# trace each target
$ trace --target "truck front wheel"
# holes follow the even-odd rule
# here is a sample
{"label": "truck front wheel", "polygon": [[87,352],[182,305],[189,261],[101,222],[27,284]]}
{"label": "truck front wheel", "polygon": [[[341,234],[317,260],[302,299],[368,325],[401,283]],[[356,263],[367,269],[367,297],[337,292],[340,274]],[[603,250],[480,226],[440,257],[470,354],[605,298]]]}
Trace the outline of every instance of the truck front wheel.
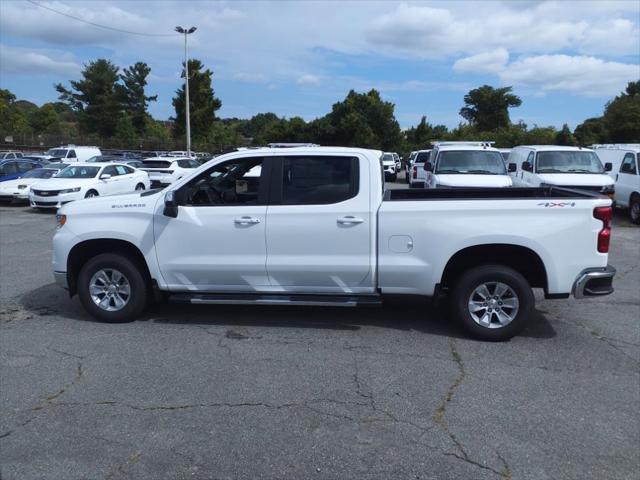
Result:
{"label": "truck front wheel", "polygon": [[452,308],[454,315],[463,325],[470,334],[476,338],[489,341],[501,341],[510,339],[525,328],[533,312],[535,301],[531,287],[525,278],[518,272],[511,268],[500,265],[485,265],[468,270],[460,277],[454,289],[452,299]]}
{"label": "truck front wheel", "polygon": [[77,279],[77,289],[80,300],[86,310],[93,316],[100,320],[113,323],[125,322],[135,320],[143,311],[147,302],[148,289],[143,275],[137,265],[131,260],[125,256],[117,254],[101,254],[91,258],[82,268]]}

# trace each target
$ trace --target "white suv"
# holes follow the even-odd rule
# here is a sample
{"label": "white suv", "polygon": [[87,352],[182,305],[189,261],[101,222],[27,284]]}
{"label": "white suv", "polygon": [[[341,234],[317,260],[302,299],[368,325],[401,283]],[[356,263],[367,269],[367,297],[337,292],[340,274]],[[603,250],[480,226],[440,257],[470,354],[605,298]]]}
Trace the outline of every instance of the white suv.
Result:
{"label": "white suv", "polygon": [[410,188],[425,188],[425,181],[426,177],[425,164],[430,160],[432,149],[427,149],[425,150],[421,150],[414,152],[415,154],[410,161],[410,170],[407,171],[407,179]]}
{"label": "white suv", "polygon": [[143,159],[142,164],[139,169],[148,173],[151,184],[151,188],[163,188],[190,173],[201,165],[198,162],[190,158],[184,157],[179,157],[165,156],[163,157],[152,157]]}
{"label": "white suv", "polygon": [[398,172],[396,166],[396,159],[393,153],[389,152],[384,152],[381,158],[385,179],[392,182],[396,181]]}

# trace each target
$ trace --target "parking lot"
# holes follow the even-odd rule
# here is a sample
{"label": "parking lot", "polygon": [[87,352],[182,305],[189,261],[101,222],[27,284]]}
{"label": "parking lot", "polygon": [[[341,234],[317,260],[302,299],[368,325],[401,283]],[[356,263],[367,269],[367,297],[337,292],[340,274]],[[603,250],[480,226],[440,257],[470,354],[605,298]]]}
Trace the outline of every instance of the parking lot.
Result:
{"label": "parking lot", "polygon": [[640,479],[640,374],[640,231],[621,212],[615,217],[610,261],[617,269],[614,295],[597,299],[545,301],[538,295],[536,322],[521,335],[505,343],[484,343],[467,338],[460,328],[448,321],[446,311],[423,303],[390,303],[381,308],[339,309],[335,308],[155,305],[144,319],[124,325],[94,322],[78,303],[53,283],[50,263],[54,216],[18,206],[1,206],[0,211],[0,334],[1,384],[0,461],[3,479],[253,479],[257,478],[386,479]]}

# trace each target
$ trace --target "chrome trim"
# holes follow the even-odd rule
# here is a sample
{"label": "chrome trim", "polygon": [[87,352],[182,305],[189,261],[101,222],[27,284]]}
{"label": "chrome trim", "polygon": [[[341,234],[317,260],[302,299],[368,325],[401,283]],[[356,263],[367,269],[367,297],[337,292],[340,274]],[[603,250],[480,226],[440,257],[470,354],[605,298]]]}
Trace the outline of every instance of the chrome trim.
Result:
{"label": "chrome trim", "polygon": [[[573,287],[572,292],[575,298],[580,299],[590,295],[585,295],[585,288],[589,281],[596,279],[609,278],[613,278],[616,273],[616,269],[610,265],[606,267],[600,268],[594,268],[583,270],[576,280]],[[605,294],[612,293],[609,292]]]}
{"label": "chrome trim", "polygon": [[67,290],[69,289],[69,287],[67,277],[67,273],[65,272],[60,272],[54,271],[53,274],[56,283],[61,287]]}

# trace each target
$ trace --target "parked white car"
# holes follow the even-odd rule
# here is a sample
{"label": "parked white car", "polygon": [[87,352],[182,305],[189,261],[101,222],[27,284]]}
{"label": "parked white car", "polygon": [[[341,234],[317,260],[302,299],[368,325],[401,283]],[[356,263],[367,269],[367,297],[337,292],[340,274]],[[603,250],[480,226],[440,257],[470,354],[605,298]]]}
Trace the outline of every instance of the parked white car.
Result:
{"label": "parked white car", "polygon": [[[86,200],[65,205],[57,214],[58,228],[53,239],[53,268],[56,281],[78,297],[89,314],[104,321],[119,322],[137,319],[149,302],[152,288],[171,301],[195,304],[227,304],[340,306],[377,305],[388,295],[449,296],[452,314],[474,337],[500,341],[519,333],[535,315],[534,287],[543,290],[546,298],[598,296],[612,293],[615,268],[607,266],[612,212],[611,200],[583,192],[561,189],[492,189],[486,198],[469,198],[474,189],[384,190],[379,151],[338,147],[284,149],[276,155],[269,149],[234,152],[215,158],[164,190]],[[246,175],[261,166],[259,177]]]}
{"label": "parked white car", "polygon": [[3,182],[0,182],[0,201],[10,202],[13,201],[29,201],[29,195],[32,185],[36,183],[50,178],[59,172],[63,168],[67,166],[66,164],[55,164],[55,167],[37,168],[28,171],[20,178]]}
{"label": "parked white car", "polygon": [[432,149],[418,150],[411,164],[411,169],[408,173],[409,179],[409,188],[425,188],[426,182],[426,174],[425,165],[431,157]]}
{"label": "parked white car", "polygon": [[49,179],[35,183],[31,187],[29,198],[31,207],[41,209],[54,209],[59,208],[63,205],[76,200],[100,196],[119,194],[145,190],[150,188],[150,181],[147,173],[133,168],[127,165],[111,163],[107,164],[85,163],[77,163],[69,166],[60,171],[57,175]]}
{"label": "parked white car", "polygon": [[166,156],[170,157],[183,158],[189,158],[193,159],[197,158],[195,152],[179,151],[169,151]]}
{"label": "parked white car", "polygon": [[179,157],[163,156],[161,157],[152,157],[143,159],[142,164],[139,169],[148,173],[151,182],[152,188],[163,188],[173,183],[186,175],[192,173],[194,169],[201,165],[195,160],[187,157]]}
{"label": "parked white car", "polygon": [[397,176],[398,171],[396,168],[396,160],[392,152],[384,152],[381,158],[385,179],[395,183]]}
{"label": "parked white car", "polygon": [[399,154],[395,152],[393,152],[394,160],[395,158],[396,173],[400,172],[401,168],[401,160]]}
{"label": "parked white car", "polygon": [[628,209],[630,218],[633,223],[640,224],[640,144],[622,144],[620,145],[603,145],[595,146],[595,152],[603,163],[611,163],[613,168],[609,173],[615,181],[615,193],[614,197],[616,206]]}
{"label": "parked white car", "polygon": [[591,149],[567,146],[543,145],[536,146],[519,146],[514,148],[510,155],[510,162],[516,163],[517,169],[511,173],[515,187],[536,187],[545,185],[560,186],[568,188],[576,188],[601,193],[606,195],[613,200],[614,194],[614,181],[606,172],[610,171],[613,166],[609,163],[603,166],[595,152]]}
{"label": "parked white car", "polygon": [[[434,144],[430,160],[425,164],[426,176],[425,182],[426,188],[451,188],[462,187],[487,188],[495,187],[500,188],[511,187],[513,183],[501,154],[497,149],[491,147],[489,142],[439,142]],[[510,164],[508,168],[515,172],[516,164]]]}
{"label": "parked white car", "polygon": [[99,148],[94,146],[84,146],[68,145],[49,149],[42,158],[49,161],[54,160],[66,163],[77,162],[85,162],[95,156],[100,156],[102,154]]}

